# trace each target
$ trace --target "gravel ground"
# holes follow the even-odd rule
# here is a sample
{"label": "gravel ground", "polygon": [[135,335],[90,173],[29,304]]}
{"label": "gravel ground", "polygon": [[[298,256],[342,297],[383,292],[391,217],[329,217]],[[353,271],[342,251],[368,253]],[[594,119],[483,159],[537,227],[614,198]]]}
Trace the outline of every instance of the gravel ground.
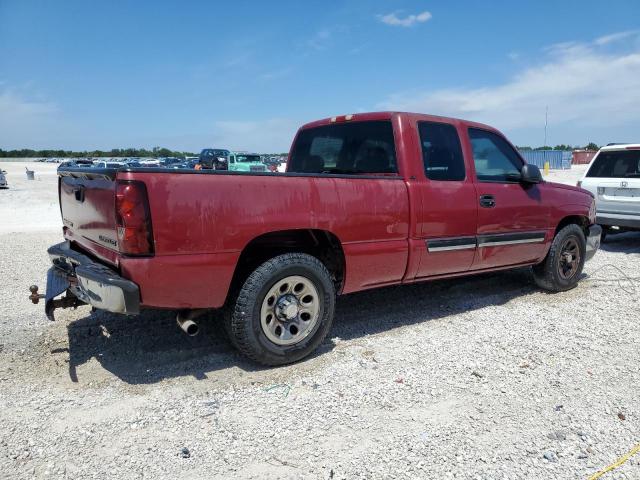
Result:
{"label": "gravel ground", "polygon": [[[614,235],[587,266],[579,287],[563,294],[546,294],[536,289],[527,270],[376,290],[340,298],[335,326],[318,353],[303,363],[275,369],[261,369],[237,355],[225,342],[215,316],[204,323],[201,336],[190,338],[180,332],[170,312],[151,311],[132,319],[92,312],[87,307],[59,313],[56,323],[46,321],[41,306],[28,303],[28,284],[43,283],[48,263],[45,247],[60,240],[55,217],[41,228],[25,218],[22,229],[0,232],[0,288],[5,306],[0,313],[0,478],[340,478],[585,479],[640,443],[640,314],[640,234]],[[640,479],[639,454],[603,479]],[[6,195],[0,190],[0,210],[25,208]],[[16,190],[34,187],[12,175],[9,179]],[[574,171],[554,175],[572,184],[579,175]],[[43,180],[43,189],[55,197],[55,182]],[[51,198],[42,192],[44,207]]]}

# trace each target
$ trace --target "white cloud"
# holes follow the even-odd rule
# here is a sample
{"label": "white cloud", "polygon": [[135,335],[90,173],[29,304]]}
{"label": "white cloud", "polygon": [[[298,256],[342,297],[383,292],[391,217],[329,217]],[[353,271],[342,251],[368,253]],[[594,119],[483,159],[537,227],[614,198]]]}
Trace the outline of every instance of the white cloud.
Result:
{"label": "white cloud", "polygon": [[418,23],[424,23],[432,18],[432,14],[427,11],[417,14],[411,14],[402,18],[397,16],[396,13],[392,13],[384,15],[379,15],[377,16],[380,21],[385,24],[392,26],[410,27]]}
{"label": "white cloud", "polygon": [[628,38],[635,37],[639,34],[637,30],[632,31],[627,31],[619,32],[608,35],[602,36],[596,39],[594,42],[595,45],[605,45],[623,40]]}
{"label": "white cloud", "polygon": [[538,65],[527,67],[501,84],[471,88],[453,88],[431,91],[401,92],[390,96],[378,106],[393,110],[406,110],[461,117],[488,123],[509,131],[540,126],[544,121],[545,106],[549,107],[550,124],[571,128],[576,136],[579,129],[597,133],[602,130],[622,125],[636,129],[640,121],[640,83],[640,46],[613,53],[602,46],[611,42],[601,40],[583,44],[572,42],[554,45],[546,50],[544,59]]}

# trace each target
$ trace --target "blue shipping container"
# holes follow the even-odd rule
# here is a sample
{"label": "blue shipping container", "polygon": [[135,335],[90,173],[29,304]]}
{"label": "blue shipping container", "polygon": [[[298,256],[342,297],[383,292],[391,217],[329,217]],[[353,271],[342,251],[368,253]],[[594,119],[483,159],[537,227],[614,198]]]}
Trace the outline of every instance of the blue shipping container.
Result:
{"label": "blue shipping container", "polygon": [[545,162],[549,162],[550,168],[553,169],[571,169],[572,151],[550,150],[520,150],[519,152],[526,162],[537,166],[543,170]]}

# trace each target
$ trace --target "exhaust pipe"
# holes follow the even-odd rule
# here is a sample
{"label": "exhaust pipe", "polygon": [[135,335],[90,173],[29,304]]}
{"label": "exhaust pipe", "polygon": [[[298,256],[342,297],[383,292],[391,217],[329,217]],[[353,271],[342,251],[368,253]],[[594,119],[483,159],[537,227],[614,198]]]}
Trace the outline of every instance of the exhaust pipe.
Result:
{"label": "exhaust pipe", "polygon": [[193,319],[197,316],[203,312],[199,310],[189,310],[187,311],[181,311],[177,314],[176,321],[179,326],[186,334],[190,336],[194,336],[198,334],[199,330],[199,326]]}

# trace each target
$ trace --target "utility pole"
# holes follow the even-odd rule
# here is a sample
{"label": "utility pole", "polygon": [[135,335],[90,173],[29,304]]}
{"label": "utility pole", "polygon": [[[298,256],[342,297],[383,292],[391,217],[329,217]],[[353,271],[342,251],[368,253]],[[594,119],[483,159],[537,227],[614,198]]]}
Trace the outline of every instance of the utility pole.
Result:
{"label": "utility pole", "polygon": [[548,146],[547,145],[547,134],[548,116],[548,105],[546,106],[545,115],[545,120],[544,139],[544,147]]}

